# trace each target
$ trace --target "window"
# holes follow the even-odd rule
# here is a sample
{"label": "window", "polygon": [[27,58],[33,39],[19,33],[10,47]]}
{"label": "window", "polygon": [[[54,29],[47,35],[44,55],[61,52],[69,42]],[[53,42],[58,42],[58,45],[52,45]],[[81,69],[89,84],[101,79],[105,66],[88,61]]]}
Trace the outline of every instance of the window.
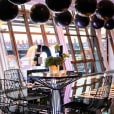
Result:
{"label": "window", "polygon": [[[34,23],[32,23],[29,17],[29,13],[27,10],[27,9],[31,9],[30,8],[29,4],[28,6],[25,6],[25,8],[20,8],[21,11],[18,17],[13,20],[12,22],[8,22],[8,27],[6,23],[1,26],[5,29],[3,32],[2,31],[6,47],[6,49],[8,52],[9,53],[15,53],[18,58],[20,59],[25,56],[26,56],[27,50],[28,50],[30,46],[37,45],[43,45],[52,46],[56,44],[59,44],[59,40],[62,38],[64,38],[65,44],[63,44],[63,47],[66,46],[68,50],[69,56],[69,60],[71,61],[72,65],[72,69],[76,70],[77,71],[88,73],[98,72],[102,72],[104,67],[102,61],[101,54],[100,56],[99,50],[97,44],[97,39],[95,35],[96,34],[92,34],[91,26],[89,26],[86,28],[77,28],[74,23],[72,23],[67,27],[63,27],[61,32],[63,33],[64,37],[59,37],[57,34],[58,31],[55,28],[55,22],[54,24],[52,19],[53,17],[52,15],[49,20],[44,24],[38,25],[40,24]],[[24,10],[25,9],[26,7],[26,10]]]}

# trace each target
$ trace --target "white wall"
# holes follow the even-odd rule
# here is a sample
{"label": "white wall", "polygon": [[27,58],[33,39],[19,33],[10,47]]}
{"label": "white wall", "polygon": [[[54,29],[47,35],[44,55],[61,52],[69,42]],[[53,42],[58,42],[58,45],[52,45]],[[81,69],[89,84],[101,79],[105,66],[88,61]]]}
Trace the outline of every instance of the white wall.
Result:
{"label": "white wall", "polygon": [[[110,42],[109,43],[109,51],[108,49],[109,53],[109,61],[110,69],[114,71],[114,54],[112,50],[112,48]],[[112,29],[111,34],[113,41],[113,47],[114,45],[114,29],[113,31]],[[114,82],[114,78],[113,79],[113,84]],[[114,72],[113,75],[114,76]]]}
{"label": "white wall", "polygon": [[[110,42],[109,43],[109,51],[108,49],[109,53],[109,64],[111,69],[114,69],[114,52],[113,54],[112,48]],[[113,47],[114,45],[114,29],[113,31],[112,29],[111,34],[113,41]]]}
{"label": "white wall", "polygon": [[5,51],[6,53],[4,44],[2,34],[0,32],[0,78],[3,78],[3,71],[7,69],[8,67],[7,61],[6,59],[6,55]]}

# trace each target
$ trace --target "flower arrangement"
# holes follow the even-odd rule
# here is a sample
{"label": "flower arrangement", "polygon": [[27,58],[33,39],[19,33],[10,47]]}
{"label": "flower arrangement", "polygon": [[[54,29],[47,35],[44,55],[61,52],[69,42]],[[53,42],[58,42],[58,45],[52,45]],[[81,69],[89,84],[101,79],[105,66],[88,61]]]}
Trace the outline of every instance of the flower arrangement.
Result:
{"label": "flower arrangement", "polygon": [[[62,55],[60,56],[55,56],[57,57],[50,56],[46,58],[45,65],[48,67],[54,65],[58,66],[56,65],[62,66],[65,60],[65,58],[69,57],[68,54],[62,53]],[[55,51],[56,49],[58,51],[60,48],[59,44],[58,46],[57,44],[55,47]]]}
{"label": "flower arrangement", "polygon": [[55,66],[60,65],[60,66],[63,65],[64,61],[64,59],[63,58],[59,56],[55,57],[50,56],[46,58],[45,65],[48,67],[53,65],[57,65]]}

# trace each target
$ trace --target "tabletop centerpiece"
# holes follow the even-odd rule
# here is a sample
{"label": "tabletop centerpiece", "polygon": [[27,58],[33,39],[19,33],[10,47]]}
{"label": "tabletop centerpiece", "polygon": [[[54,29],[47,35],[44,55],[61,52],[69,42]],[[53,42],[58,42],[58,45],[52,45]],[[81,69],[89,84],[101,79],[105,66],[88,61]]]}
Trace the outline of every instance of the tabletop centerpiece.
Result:
{"label": "tabletop centerpiece", "polygon": [[[54,57],[52,56],[47,57],[45,61],[46,68],[47,67],[49,67],[49,71],[50,75],[55,76],[59,76],[59,68],[61,65],[62,67],[64,63],[66,58],[69,57],[68,54],[64,53],[63,52],[60,56],[58,55]],[[59,45],[56,45],[55,48],[56,51],[59,51],[60,47]]]}

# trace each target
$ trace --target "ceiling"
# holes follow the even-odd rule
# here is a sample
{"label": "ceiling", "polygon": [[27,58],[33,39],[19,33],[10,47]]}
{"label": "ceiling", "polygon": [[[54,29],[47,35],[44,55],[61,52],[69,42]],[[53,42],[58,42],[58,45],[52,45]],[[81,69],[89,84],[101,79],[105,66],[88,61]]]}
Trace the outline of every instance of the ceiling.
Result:
{"label": "ceiling", "polygon": [[[41,3],[45,4],[45,0],[32,0],[29,2],[25,4],[31,5],[39,3]],[[75,10],[75,1],[77,0],[72,0],[72,2],[69,8],[71,10]],[[102,0],[97,0],[97,2],[101,1]],[[112,1],[114,4],[114,0],[109,0]]]}
{"label": "ceiling", "polygon": [[[41,3],[45,3],[45,0],[30,0],[32,1],[28,2],[28,4],[32,4]],[[76,0],[72,0],[72,3],[76,2],[74,1]],[[112,1],[114,4],[114,0],[109,0]],[[102,0],[97,0],[98,2]]]}

